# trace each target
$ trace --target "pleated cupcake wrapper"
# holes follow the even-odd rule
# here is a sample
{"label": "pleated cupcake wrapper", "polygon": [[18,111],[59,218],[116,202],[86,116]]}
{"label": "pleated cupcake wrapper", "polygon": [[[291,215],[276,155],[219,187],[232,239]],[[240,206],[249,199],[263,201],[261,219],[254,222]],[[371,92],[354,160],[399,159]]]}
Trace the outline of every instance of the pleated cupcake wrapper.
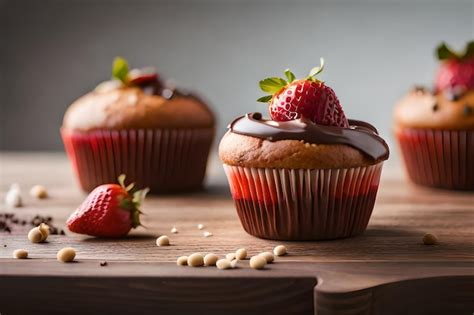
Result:
{"label": "pleated cupcake wrapper", "polygon": [[352,236],[362,233],[367,227],[374,205],[378,188],[383,162],[378,164],[366,167],[327,170],[251,168],[232,166],[224,164],[224,168],[229,181],[231,191],[239,217],[244,229],[250,234],[261,238],[281,240],[313,240],[332,239]]}
{"label": "pleated cupcake wrapper", "polygon": [[148,129],[126,130],[101,130],[86,132],[69,132],[61,129],[62,136],[65,147],[81,186],[86,191],[90,191],[99,185],[106,183],[116,183],[119,174],[127,174],[127,183],[134,182],[140,188],[149,187],[152,193],[185,191],[197,189],[201,186],[205,173],[208,157],[214,134],[214,128],[204,129]]}
{"label": "pleated cupcake wrapper", "polygon": [[410,129],[403,129],[396,132],[397,137],[408,175],[412,181],[418,184],[434,187],[464,190],[474,190],[474,131],[454,131]]}

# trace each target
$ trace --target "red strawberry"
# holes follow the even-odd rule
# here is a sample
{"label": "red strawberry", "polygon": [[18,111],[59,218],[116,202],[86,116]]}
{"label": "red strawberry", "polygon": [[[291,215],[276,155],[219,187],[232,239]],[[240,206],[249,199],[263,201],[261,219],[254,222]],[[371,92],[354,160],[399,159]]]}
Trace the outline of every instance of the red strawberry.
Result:
{"label": "red strawberry", "polygon": [[310,72],[309,76],[304,79],[295,81],[295,75],[289,70],[285,71],[286,80],[277,77],[273,77],[260,81],[260,86],[263,91],[272,94],[261,98],[257,101],[264,102],[269,102],[269,109],[272,119],[278,121],[288,121],[304,117],[318,124],[343,127],[348,127],[349,125],[335,92],[321,81],[315,79],[315,76],[323,70],[324,60],[321,58],[321,66],[313,68]]}
{"label": "red strawberry", "polygon": [[128,82],[132,85],[140,86],[154,83],[158,81],[158,75],[155,70],[156,69],[150,68],[146,68],[142,69],[132,69],[128,74]]}
{"label": "red strawberry", "polygon": [[135,69],[129,70],[129,64],[124,58],[120,57],[116,57],[114,60],[112,70],[112,77],[116,80],[122,82],[126,86],[161,86],[162,84],[156,71],[154,68],[149,68]]}
{"label": "red strawberry", "polygon": [[149,189],[139,190],[135,190],[133,183],[126,188],[124,184],[125,176],[121,175],[119,178],[120,185],[116,184],[107,184],[99,186],[93,190],[82,204],[67,220],[67,225],[70,231],[81,234],[102,237],[119,237],[127,235],[130,230],[140,225],[139,216],[141,212],[139,209],[140,204]]}
{"label": "red strawberry", "polygon": [[474,90],[474,41],[470,41],[467,45],[464,53],[459,53],[452,50],[443,42],[437,49],[437,53],[438,59],[442,61],[438,70],[435,81],[435,90],[438,92],[448,91],[446,92],[461,92],[469,90]]}

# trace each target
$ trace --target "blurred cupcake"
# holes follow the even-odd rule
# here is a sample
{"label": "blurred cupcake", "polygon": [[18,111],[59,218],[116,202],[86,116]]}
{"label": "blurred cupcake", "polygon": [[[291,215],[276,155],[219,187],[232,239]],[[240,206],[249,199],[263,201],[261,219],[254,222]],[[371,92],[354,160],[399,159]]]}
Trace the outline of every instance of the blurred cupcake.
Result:
{"label": "blurred cupcake", "polygon": [[271,78],[259,82],[262,90],[271,94],[258,100],[269,103],[270,119],[264,119],[260,113],[251,113],[236,119],[229,126],[229,130],[220,142],[219,152],[230,185],[230,189],[243,227],[249,234],[263,238],[285,240],[315,240],[340,238],[360,234],[366,229],[376,198],[383,162],[389,155],[389,148],[373,126],[362,121],[347,120],[333,90],[314,76],[322,70],[322,66],[313,69],[307,78],[298,81],[289,70],[285,72],[287,79]]}
{"label": "blurred cupcake", "polygon": [[90,191],[100,184],[115,182],[119,174],[126,174],[128,179],[141,187],[149,187],[152,193],[191,191],[201,187],[205,173],[209,152],[215,131],[214,116],[206,104],[196,96],[177,89],[161,81],[157,73],[152,69],[136,69],[129,71],[127,62],[121,58],[116,58],[113,68],[113,80],[102,83],[93,91],[75,101],[66,111],[61,132],[65,147],[81,186],[86,191]]}
{"label": "blurred cupcake", "polygon": [[462,190],[474,190],[474,42],[470,42],[463,54],[454,52],[444,44],[440,45],[436,51],[441,62],[435,81],[434,93],[422,87],[415,87],[396,105],[394,116],[394,129],[405,164],[409,178],[417,184],[442,188]]}

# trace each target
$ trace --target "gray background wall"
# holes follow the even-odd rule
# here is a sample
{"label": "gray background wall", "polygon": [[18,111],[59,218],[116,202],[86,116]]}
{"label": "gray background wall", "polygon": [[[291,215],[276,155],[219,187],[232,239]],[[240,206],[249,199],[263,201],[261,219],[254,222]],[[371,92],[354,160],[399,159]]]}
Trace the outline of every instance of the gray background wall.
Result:
{"label": "gray background wall", "polygon": [[128,58],[133,66],[156,66],[164,76],[174,79],[183,86],[200,91],[211,103],[219,117],[219,136],[224,133],[226,124],[235,116],[250,111],[266,111],[265,106],[254,101],[261,95],[256,82],[269,75],[280,75],[282,70],[289,67],[302,76],[324,56],[327,68],[321,77],[337,92],[348,116],[373,122],[390,142],[391,113],[393,104],[414,83],[430,85],[436,65],[432,50],[442,39],[458,47],[474,37],[474,1],[247,1],[243,0],[211,1],[142,1],[70,1],[52,0],[34,1],[0,1],[0,150],[63,150],[58,131],[64,111],[72,101],[109,77],[112,58],[118,54]]}

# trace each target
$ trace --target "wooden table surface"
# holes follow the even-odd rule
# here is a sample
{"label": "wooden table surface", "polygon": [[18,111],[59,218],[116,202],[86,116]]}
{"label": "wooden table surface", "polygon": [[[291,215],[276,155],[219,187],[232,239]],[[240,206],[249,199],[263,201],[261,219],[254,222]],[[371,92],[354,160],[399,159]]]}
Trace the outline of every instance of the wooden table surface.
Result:
{"label": "wooden table surface", "polygon": [[[210,166],[207,190],[189,195],[149,196],[143,207],[146,214],[141,221],[147,228],[139,228],[124,239],[98,239],[72,234],[50,236],[45,244],[30,244],[25,228],[17,227],[10,233],[0,233],[0,315],[35,313],[40,305],[50,313],[125,312],[171,314],[186,314],[196,310],[209,314],[233,313],[266,314],[456,314],[471,314],[474,310],[474,193],[454,192],[416,187],[406,181],[400,166],[393,162],[385,165],[377,201],[367,231],[361,236],[340,240],[316,242],[279,242],[259,239],[246,234],[240,225],[220,166],[214,160]],[[2,200],[10,184],[17,181],[22,187],[24,204],[22,208],[9,209],[2,203],[0,212],[14,212],[19,218],[30,219],[37,214],[53,216],[55,226],[63,227],[67,217],[81,202],[85,196],[78,188],[67,160],[63,154],[30,153],[0,153],[0,196]],[[214,267],[178,267],[175,262],[178,256],[199,252],[212,252],[222,256],[241,247],[246,247],[251,255],[268,250],[281,243],[287,246],[289,254],[260,271],[250,269],[247,261],[239,262],[237,269],[220,271]],[[77,249],[76,263],[62,264],[56,261],[56,252],[65,245]],[[33,184],[44,184],[48,189],[51,198],[38,201],[27,194]],[[425,232],[437,234],[440,245],[426,246],[420,241]],[[28,249],[30,260],[14,260],[11,253],[18,248]],[[162,234],[168,234],[172,245],[168,247],[156,247],[155,238]],[[214,235],[206,239],[196,227],[201,222]],[[179,229],[178,235],[169,233],[173,225]],[[99,267],[99,261],[108,261],[108,266]]]}

